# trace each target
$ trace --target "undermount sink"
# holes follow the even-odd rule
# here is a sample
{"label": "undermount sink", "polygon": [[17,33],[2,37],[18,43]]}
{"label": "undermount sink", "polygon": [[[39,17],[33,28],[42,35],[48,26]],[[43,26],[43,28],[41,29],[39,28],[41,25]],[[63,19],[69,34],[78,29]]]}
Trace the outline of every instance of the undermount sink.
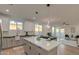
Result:
{"label": "undermount sink", "polygon": [[40,42],[41,38],[48,40],[46,41],[56,40],[57,38],[56,37],[52,37],[44,36],[39,36],[41,37],[37,37],[37,41],[38,39]]}

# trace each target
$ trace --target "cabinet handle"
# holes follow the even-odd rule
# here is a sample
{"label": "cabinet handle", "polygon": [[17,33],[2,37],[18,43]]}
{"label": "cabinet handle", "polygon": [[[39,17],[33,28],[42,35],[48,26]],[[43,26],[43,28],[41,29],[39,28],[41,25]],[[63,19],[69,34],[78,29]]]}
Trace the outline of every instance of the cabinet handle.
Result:
{"label": "cabinet handle", "polygon": [[30,51],[31,50],[31,46],[29,46]]}
{"label": "cabinet handle", "polygon": [[41,55],[39,52],[38,55]]}
{"label": "cabinet handle", "polygon": [[27,54],[29,53],[25,52],[26,55],[29,55]]}

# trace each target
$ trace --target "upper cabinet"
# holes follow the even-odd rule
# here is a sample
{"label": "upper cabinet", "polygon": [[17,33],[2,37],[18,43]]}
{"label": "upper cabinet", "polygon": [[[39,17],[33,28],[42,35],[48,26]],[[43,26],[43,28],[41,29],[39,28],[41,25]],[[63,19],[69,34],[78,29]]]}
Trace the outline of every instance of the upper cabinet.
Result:
{"label": "upper cabinet", "polygon": [[2,18],[2,30],[4,31],[8,31],[9,29],[9,18]]}
{"label": "upper cabinet", "polygon": [[35,31],[35,24],[33,22],[27,21],[25,22],[24,23],[24,31]]}

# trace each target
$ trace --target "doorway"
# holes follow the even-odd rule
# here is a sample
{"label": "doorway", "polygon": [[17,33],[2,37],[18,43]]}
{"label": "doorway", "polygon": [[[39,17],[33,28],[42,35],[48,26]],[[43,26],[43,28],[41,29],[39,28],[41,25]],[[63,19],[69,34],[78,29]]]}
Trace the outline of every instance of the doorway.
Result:
{"label": "doorway", "polygon": [[57,41],[62,42],[65,38],[65,30],[62,28],[57,27],[54,29],[56,29],[55,33],[56,32]]}
{"label": "doorway", "polygon": [[52,27],[52,35],[57,37],[57,41],[61,41],[65,39],[65,29],[64,28],[56,27]]}

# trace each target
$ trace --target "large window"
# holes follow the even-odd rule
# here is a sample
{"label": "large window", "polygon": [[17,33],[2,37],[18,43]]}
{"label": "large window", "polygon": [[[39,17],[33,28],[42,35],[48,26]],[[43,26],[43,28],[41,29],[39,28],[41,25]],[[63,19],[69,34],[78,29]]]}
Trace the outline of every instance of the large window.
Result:
{"label": "large window", "polygon": [[56,33],[59,33],[60,29],[58,28],[56,28]]}
{"label": "large window", "polygon": [[19,22],[17,24],[17,28],[18,30],[22,30],[23,28],[23,23]]}
{"label": "large window", "polygon": [[52,34],[56,33],[55,32],[55,27],[52,27]]}
{"label": "large window", "polygon": [[42,32],[42,25],[36,24],[35,25],[35,32]]}
{"label": "large window", "polygon": [[23,23],[21,22],[10,21],[10,30],[22,30],[23,28]]}
{"label": "large window", "polygon": [[16,22],[14,21],[10,21],[10,30],[16,30]]}

